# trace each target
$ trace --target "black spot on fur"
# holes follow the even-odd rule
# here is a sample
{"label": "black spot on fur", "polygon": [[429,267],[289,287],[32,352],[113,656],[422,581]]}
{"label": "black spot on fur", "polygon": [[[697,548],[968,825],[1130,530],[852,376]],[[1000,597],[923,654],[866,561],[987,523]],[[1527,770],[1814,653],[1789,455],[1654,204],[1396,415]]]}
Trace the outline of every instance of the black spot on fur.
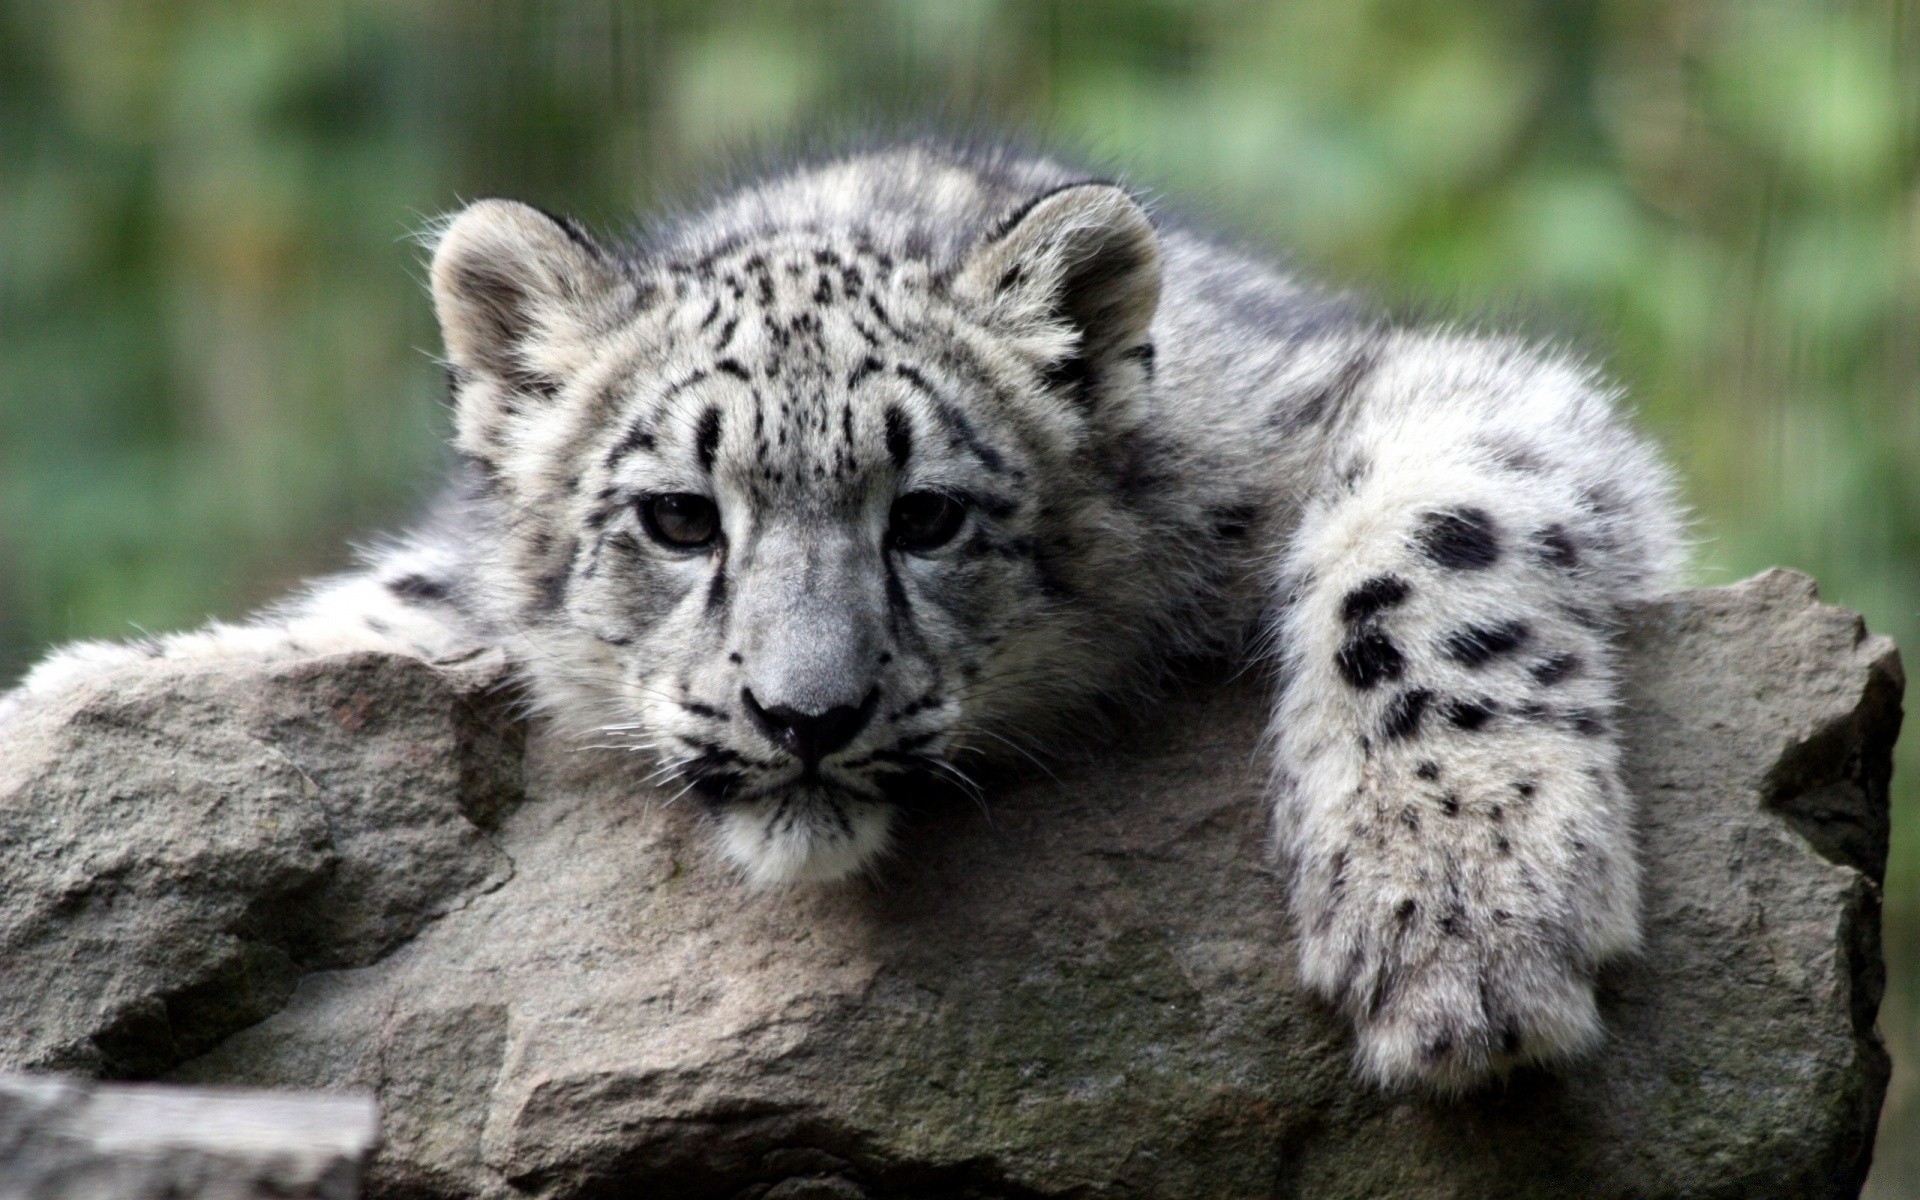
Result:
{"label": "black spot on fur", "polygon": [[757,253],[742,262],[742,269],[757,282],[758,298],[761,307],[771,306],[775,297],[775,289],[771,270],[764,256]]}
{"label": "black spot on fur", "polygon": [[1537,784],[1531,781],[1519,781],[1514,784],[1515,793],[1522,798],[1530,798],[1537,792]]}
{"label": "black spot on fur", "polygon": [[1557,684],[1577,673],[1581,667],[1581,661],[1575,654],[1567,653],[1542,660],[1533,664],[1529,672],[1532,678],[1538,683],[1549,686]]}
{"label": "black spot on fur", "polygon": [[1444,708],[1445,718],[1455,727],[1464,730],[1477,730],[1486,724],[1497,712],[1497,705],[1491,700],[1455,700],[1446,701]]}
{"label": "black spot on fur", "polygon": [[1493,626],[1468,626],[1449,635],[1443,645],[1442,651],[1445,656],[1462,665],[1470,667],[1480,667],[1497,657],[1511,653],[1528,641],[1531,631],[1524,622],[1511,621]]}
{"label": "black spot on fur", "polygon": [[715,364],[715,369],[723,373],[734,377],[742,381],[750,381],[752,375],[745,366],[736,359],[730,357],[721,360]]}
{"label": "black spot on fur", "polygon": [[565,601],[570,582],[570,566],[565,565],[537,579],[534,603],[537,610],[544,613],[551,613],[560,609]]}
{"label": "black spot on fur", "polygon": [[702,469],[711,472],[721,434],[721,415],[718,408],[710,407],[702,413],[696,434],[696,453]]}
{"label": "black spot on fur", "polygon": [[1370,578],[1352,590],[1343,598],[1341,611],[1343,619],[1348,622],[1358,621],[1404,603],[1410,594],[1410,587],[1406,581],[1396,576],[1383,575]]}
{"label": "black spot on fur", "polygon": [[1416,768],[1416,776],[1422,780],[1431,781],[1437,780],[1440,774],[1440,767],[1436,762],[1429,760],[1420,763]]}
{"label": "black spot on fur", "polygon": [[656,440],[647,425],[646,419],[643,417],[636,420],[615,446],[611,449],[606,458],[607,466],[612,467],[629,454],[637,450],[654,450]]}
{"label": "black spot on fur", "polygon": [[885,441],[889,457],[896,470],[903,470],[910,456],[912,445],[912,434],[908,419],[899,407],[890,405],[885,412]]}
{"label": "black spot on fur", "polygon": [[1501,553],[1497,528],[1491,516],[1482,509],[1469,507],[1430,513],[1426,516],[1417,537],[1421,548],[1432,561],[1444,567],[1461,570],[1480,570],[1491,566],[1498,561]]}
{"label": "black spot on fur", "polygon": [[1408,924],[1416,914],[1418,906],[1416,901],[1411,898],[1404,898],[1395,908],[1395,918],[1402,924]]}
{"label": "black spot on fur", "polygon": [[1555,719],[1555,714],[1553,709],[1537,700],[1526,700],[1515,705],[1509,710],[1516,719],[1526,722],[1537,724],[1549,723]]}
{"label": "black spot on fur", "polygon": [[1391,703],[1382,725],[1382,736],[1388,740],[1401,740],[1410,738],[1417,734],[1423,716],[1434,694],[1426,689],[1414,689],[1402,693]]}
{"label": "black spot on fur", "polygon": [[897,712],[891,715],[887,720],[894,722],[908,719],[922,712],[943,706],[945,700],[936,693],[928,693],[904,706]]}
{"label": "black spot on fur", "polygon": [[869,355],[850,372],[845,386],[851,390],[868,377],[883,370],[883,364],[875,357]]}
{"label": "black spot on fur", "polygon": [[410,573],[386,582],[387,589],[401,599],[418,602],[437,602],[446,600],[451,596],[449,583],[416,573]]}
{"label": "black spot on fur", "polygon": [[1534,537],[1535,552],[1542,561],[1556,567],[1570,569],[1577,567],[1580,561],[1579,549],[1573,537],[1563,525],[1555,524],[1541,529]]}
{"label": "black spot on fur", "polygon": [[1252,506],[1236,506],[1209,511],[1208,517],[1213,523],[1214,537],[1228,541],[1237,541],[1246,537],[1252,524],[1259,516],[1258,510]]}
{"label": "black spot on fur", "polygon": [[1384,681],[1397,680],[1403,674],[1405,665],[1403,656],[1384,631],[1370,624],[1363,624],[1352,629],[1336,657],[1336,667],[1349,685],[1361,689],[1369,689]]}
{"label": "black spot on fur", "polygon": [[1459,798],[1454,793],[1448,793],[1441,798],[1441,807],[1444,814],[1449,817],[1457,817],[1460,811],[1461,805]]}
{"label": "black spot on fur", "polygon": [[1584,507],[1596,516],[1608,516],[1621,510],[1624,506],[1624,502],[1614,488],[1606,484],[1594,484],[1583,489],[1581,493],[1581,501]]}
{"label": "black spot on fur", "polygon": [[866,297],[868,310],[883,329],[895,339],[904,342],[911,340],[910,335],[902,330],[894,323],[884,307],[880,303],[876,296],[869,293]]}
{"label": "black spot on fur", "polygon": [[725,564],[721,563],[716,569],[710,581],[706,599],[707,610],[711,613],[721,611],[726,605],[730,591],[730,584]]}
{"label": "black spot on fur", "polygon": [[1568,715],[1569,726],[1574,732],[1583,736],[1594,737],[1604,736],[1608,731],[1608,725],[1603,715],[1594,710],[1578,710]]}

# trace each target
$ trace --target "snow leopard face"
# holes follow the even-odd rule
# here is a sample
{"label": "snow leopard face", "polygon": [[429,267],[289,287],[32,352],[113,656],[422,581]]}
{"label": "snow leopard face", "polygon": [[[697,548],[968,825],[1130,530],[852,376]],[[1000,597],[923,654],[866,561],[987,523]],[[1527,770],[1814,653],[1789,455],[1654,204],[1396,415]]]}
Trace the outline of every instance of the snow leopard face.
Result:
{"label": "snow leopard face", "polygon": [[761,882],[835,879],[868,865],[885,847],[896,806],[938,775],[965,781],[967,753],[1021,741],[1108,678],[1127,631],[1111,627],[1133,527],[1115,492],[1115,455],[1152,371],[1147,329],[1159,287],[1154,235],[1139,207],[1116,187],[1086,183],[1043,193],[944,256],[861,223],[788,225],[771,219],[668,250],[615,257],[571,225],[512,202],[482,201],[455,219],[438,242],[432,279],[457,395],[459,444],[482,480],[476,501],[497,533],[482,583],[503,638],[552,712],[598,714],[587,735],[652,756],[660,779],[710,802],[726,854]]}

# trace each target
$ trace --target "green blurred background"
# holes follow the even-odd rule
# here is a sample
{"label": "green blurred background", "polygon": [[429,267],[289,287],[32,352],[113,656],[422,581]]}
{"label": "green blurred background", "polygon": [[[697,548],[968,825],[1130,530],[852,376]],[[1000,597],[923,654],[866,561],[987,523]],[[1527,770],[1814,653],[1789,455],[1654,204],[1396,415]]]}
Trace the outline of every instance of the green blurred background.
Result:
{"label": "green blurred background", "polygon": [[[1081,147],[1254,242],[1288,249],[1319,275],[1470,314],[1520,313],[1605,354],[1683,470],[1700,515],[1700,580],[1728,582],[1774,562],[1800,567],[1909,648],[1920,645],[1920,13],[1913,1],[1724,0],[1142,0],[1029,3],[965,0],[768,3],[0,0],[0,681],[57,639],[184,626],[265,600],[305,574],[343,564],[348,540],[399,519],[430,492],[446,424],[414,229],[469,197],[508,193],[617,231],[641,210],[685,196],[744,145],[913,116],[998,123]],[[1920,1197],[1920,737],[1901,753],[1886,917],[1894,981],[1881,1017],[1897,1062],[1871,1195]]]}

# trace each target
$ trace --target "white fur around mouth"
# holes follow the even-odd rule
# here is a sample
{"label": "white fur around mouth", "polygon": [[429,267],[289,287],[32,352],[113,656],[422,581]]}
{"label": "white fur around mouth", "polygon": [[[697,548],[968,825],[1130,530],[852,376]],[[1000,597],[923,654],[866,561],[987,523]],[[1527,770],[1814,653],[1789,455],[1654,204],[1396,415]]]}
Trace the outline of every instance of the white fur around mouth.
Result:
{"label": "white fur around mouth", "polygon": [[757,886],[833,882],[847,878],[874,863],[890,844],[893,805],[856,796],[843,791],[802,788],[729,802],[719,814],[721,852]]}

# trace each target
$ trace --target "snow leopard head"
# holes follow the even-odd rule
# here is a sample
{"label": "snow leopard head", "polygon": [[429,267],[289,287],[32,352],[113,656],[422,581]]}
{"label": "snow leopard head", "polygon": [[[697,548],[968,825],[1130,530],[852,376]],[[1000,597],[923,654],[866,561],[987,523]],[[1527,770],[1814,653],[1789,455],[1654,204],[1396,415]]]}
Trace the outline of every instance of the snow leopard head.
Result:
{"label": "snow leopard head", "polygon": [[479,571],[494,619],[551,715],[656,759],[660,778],[709,801],[725,853],[758,881],[831,880],[864,868],[885,848],[897,805],[931,776],[967,777],[966,754],[1024,742],[1110,681],[1136,630],[1126,563],[1138,527],[1123,498],[1126,451],[1152,376],[1149,329],[1160,287],[1155,233],[1140,205],[1119,186],[1065,176],[1015,177],[899,152],[846,160],[747,188],[637,247],[606,250],[573,224],[518,203],[482,200],[452,219],[439,238],[430,275],[456,398],[457,444],[477,472],[476,507],[491,535]]}

